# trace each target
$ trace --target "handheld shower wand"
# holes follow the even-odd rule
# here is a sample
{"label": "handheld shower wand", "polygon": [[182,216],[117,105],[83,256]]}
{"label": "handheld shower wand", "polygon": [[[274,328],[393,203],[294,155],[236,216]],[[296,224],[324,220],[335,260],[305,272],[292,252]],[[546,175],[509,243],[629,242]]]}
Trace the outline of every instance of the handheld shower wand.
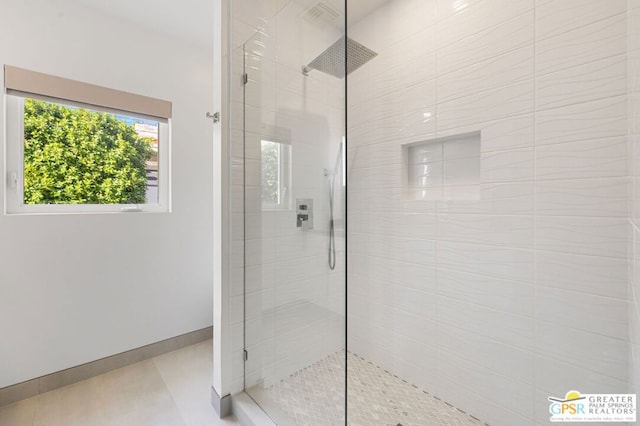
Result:
{"label": "handheld shower wand", "polygon": [[[340,162],[343,158],[343,143],[341,141],[333,170],[329,171],[325,171],[325,176],[330,174],[329,181],[329,237],[328,260],[329,268],[334,271],[336,264],[336,250],[335,233],[334,212],[335,180]],[[342,164],[343,168],[344,164]]]}

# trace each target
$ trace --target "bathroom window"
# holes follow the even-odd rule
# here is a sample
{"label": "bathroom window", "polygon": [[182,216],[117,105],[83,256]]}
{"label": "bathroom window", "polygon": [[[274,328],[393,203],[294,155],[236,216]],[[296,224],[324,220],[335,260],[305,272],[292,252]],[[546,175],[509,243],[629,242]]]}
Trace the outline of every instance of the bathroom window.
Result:
{"label": "bathroom window", "polygon": [[168,211],[169,177],[169,135],[170,103],[11,67],[5,67],[7,130],[7,213],[81,213],[106,212]]}
{"label": "bathroom window", "polygon": [[261,140],[261,171],[262,193],[262,208],[265,210],[285,210],[291,208],[291,145],[287,143],[277,142],[266,140]]}

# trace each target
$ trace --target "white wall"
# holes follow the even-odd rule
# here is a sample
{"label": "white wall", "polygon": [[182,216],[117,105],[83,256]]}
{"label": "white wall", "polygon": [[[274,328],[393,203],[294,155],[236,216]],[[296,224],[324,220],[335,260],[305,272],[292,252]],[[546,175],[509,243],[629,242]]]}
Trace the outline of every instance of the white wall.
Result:
{"label": "white wall", "polygon": [[631,170],[631,182],[629,194],[629,283],[628,297],[629,303],[629,339],[631,343],[629,359],[630,376],[630,392],[638,394],[640,383],[640,227],[640,32],[640,5],[637,1],[629,0],[627,13],[628,43],[628,110],[629,150]]}
{"label": "white wall", "polygon": [[[627,190],[626,1],[473,0],[394,0],[350,29],[349,35],[380,55],[348,78],[349,192],[348,349],[495,426],[548,424],[548,395],[563,395],[572,388],[587,393],[625,392],[627,388]],[[482,131],[480,201],[406,201],[401,196],[401,144],[474,131]]]}
{"label": "white wall", "polygon": [[[0,361],[0,387],[5,386],[212,325],[212,124],[203,117],[212,102],[212,53],[166,37],[161,34],[110,18],[103,12],[95,12],[67,1],[7,0],[2,2],[0,20],[0,64],[7,64],[172,101],[174,113],[172,125],[172,214],[154,214],[0,216]],[[4,135],[4,118],[0,131]],[[0,174],[6,173],[2,164]]]}

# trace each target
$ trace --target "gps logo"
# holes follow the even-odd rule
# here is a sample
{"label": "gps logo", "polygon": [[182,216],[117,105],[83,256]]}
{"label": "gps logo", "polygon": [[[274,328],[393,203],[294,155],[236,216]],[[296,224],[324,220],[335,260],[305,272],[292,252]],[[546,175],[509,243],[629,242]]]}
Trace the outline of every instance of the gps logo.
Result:
{"label": "gps logo", "polygon": [[568,391],[564,399],[549,397],[548,399],[551,403],[548,411],[554,416],[561,415],[565,415],[586,414],[585,408],[585,404],[578,401],[583,401],[585,398],[577,391]]}

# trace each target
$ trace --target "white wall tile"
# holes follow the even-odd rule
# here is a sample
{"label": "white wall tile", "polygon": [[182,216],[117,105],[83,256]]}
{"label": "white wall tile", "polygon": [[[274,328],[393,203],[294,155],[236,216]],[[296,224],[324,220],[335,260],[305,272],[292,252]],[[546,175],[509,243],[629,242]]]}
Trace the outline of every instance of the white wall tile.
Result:
{"label": "white wall tile", "polygon": [[471,65],[440,75],[438,81],[438,102],[443,102],[470,95],[477,92],[489,90],[527,80],[532,79],[534,74],[534,60],[533,45],[529,45]]}
{"label": "white wall tile", "polygon": [[540,287],[536,292],[535,298],[536,308],[536,315],[546,321],[556,324],[613,337],[624,340],[628,337],[627,318],[627,301],[623,299],[618,299],[596,295],[592,295],[579,292]]}
{"label": "white wall tile", "polygon": [[426,240],[411,238],[391,236],[378,233],[371,243],[371,254],[385,258],[412,263],[418,263],[426,265],[431,265],[435,263],[435,257],[436,253],[434,240]]}
{"label": "white wall tile", "polygon": [[540,75],[584,64],[611,56],[625,54],[626,46],[626,14],[619,14],[614,16],[546,39],[540,40],[536,43],[536,74]]}
{"label": "white wall tile", "polygon": [[533,216],[510,216],[459,214],[439,214],[437,223],[438,239],[444,241],[454,241],[483,244],[491,244],[523,248],[533,248],[533,239],[534,221]]}
{"label": "white wall tile", "polygon": [[627,62],[625,54],[615,56],[556,72],[543,75],[536,80],[536,109],[539,110],[558,107],[582,102],[586,102],[609,97],[625,95],[627,87]]}
{"label": "white wall tile", "polygon": [[[533,420],[527,416],[519,414],[514,412],[502,402],[497,403],[488,399],[474,391],[468,389],[456,382],[452,382],[447,376],[439,380],[437,392],[441,399],[457,407],[463,407],[476,418],[480,418],[488,424],[495,424],[533,426]],[[531,384],[526,391],[533,391],[533,387]],[[533,403],[529,403],[530,406],[533,407]]]}
{"label": "white wall tile", "polygon": [[534,108],[534,82],[529,80],[508,86],[502,86],[473,94],[446,102],[438,103],[438,130],[485,122],[532,112]]}
{"label": "white wall tile", "polygon": [[622,299],[627,298],[627,279],[626,260],[619,258],[589,256],[574,254],[539,251],[536,255],[536,276],[539,284],[545,286]]}
{"label": "white wall tile", "polygon": [[[570,0],[467,1],[437,0],[437,25],[433,25],[433,2],[426,2],[425,22],[406,17],[401,20],[406,28],[380,31],[391,18],[408,12],[411,2],[391,2],[352,29],[359,41],[376,49],[380,55],[352,76],[349,103],[351,148],[368,146],[352,170],[370,169],[350,176],[354,189],[349,207],[360,211],[358,233],[349,233],[350,282],[359,298],[350,309],[358,320],[351,338],[363,354],[430,385],[433,365],[425,375],[413,374],[411,369],[428,368],[415,357],[408,358],[389,343],[396,334],[413,351],[439,348],[437,394],[491,424],[547,424],[548,393],[572,385],[564,382],[575,380],[576,386],[600,385],[608,389],[625,382],[626,365],[627,229],[628,123],[627,74],[634,64],[626,62],[626,21],[624,1]],[[399,144],[467,133],[481,131],[481,181],[478,200],[410,200],[401,190]],[[503,379],[518,384],[513,390],[527,389],[518,411],[492,395],[505,393]],[[419,305],[432,312],[428,296],[438,293],[437,321],[419,311]],[[562,329],[547,333],[552,321]],[[393,310],[396,299],[404,308]],[[576,355],[578,363],[564,363]],[[459,165],[460,170],[469,171],[469,165]],[[535,338],[535,318],[540,322]],[[572,346],[574,332],[579,343]],[[539,358],[534,369],[533,353]],[[432,361],[433,349],[425,357]]]}
{"label": "white wall tile", "polygon": [[534,383],[534,356],[532,352],[507,345],[481,335],[467,331],[453,325],[438,323],[438,337],[439,346],[447,352],[464,359],[472,361],[488,369],[528,384]]}
{"label": "white wall tile", "polygon": [[540,355],[563,361],[570,360],[573,364],[625,382],[627,375],[627,345],[625,341],[611,337],[567,327],[560,324],[537,322],[535,335],[536,343],[536,352]]}
{"label": "white wall tile", "polygon": [[541,250],[609,257],[624,259],[627,255],[627,222],[623,219],[568,217],[538,217],[536,224],[536,247]]}
{"label": "white wall tile", "polygon": [[577,389],[582,393],[625,393],[624,389],[626,382],[604,374],[600,374],[588,368],[577,366],[570,360],[560,360],[543,356],[538,354],[535,359],[536,384],[539,389],[548,393],[548,396],[564,395],[569,389]]}
{"label": "white wall tile", "polygon": [[533,215],[534,211],[534,182],[519,182],[515,183],[506,183],[484,184],[480,185],[480,200],[448,200],[438,202],[438,211],[445,213],[493,214],[500,215]]}
{"label": "white wall tile", "polygon": [[484,153],[481,157],[481,183],[508,182],[533,180],[534,176],[534,148],[522,148],[520,149],[505,151],[499,151]]}
{"label": "white wall tile", "polygon": [[437,137],[445,137],[477,131],[481,131],[481,149],[483,153],[493,151],[502,151],[534,146],[534,114],[527,114],[519,116],[509,117],[489,122],[471,124],[464,126],[460,126],[449,129],[439,129]]}
{"label": "white wall tile", "polygon": [[606,2],[602,2],[587,0],[565,0],[561,2],[545,0],[536,0],[536,38],[541,39],[546,38],[566,32],[613,16],[625,13],[627,7],[626,0],[614,0]]}
{"label": "white wall tile", "polygon": [[533,318],[516,315],[474,304],[468,303],[442,296],[438,296],[438,321],[453,326],[462,328],[470,332],[494,339],[503,343],[527,350],[533,350],[534,322]]}
{"label": "white wall tile", "polygon": [[534,3],[530,0],[495,0],[491,2],[483,2],[465,3],[464,13],[458,13],[451,15],[445,20],[439,20],[438,25],[438,30],[439,36],[438,42],[440,48],[445,48],[450,44],[457,41],[471,36],[488,28],[497,27],[505,21],[519,16],[533,9]]}
{"label": "white wall tile", "polygon": [[534,261],[533,251],[506,247],[468,244],[464,243],[439,241],[437,254],[438,266],[463,272],[476,273],[503,279],[510,279],[532,283],[533,279]]}
{"label": "white wall tile", "polygon": [[372,188],[400,188],[402,183],[400,166],[396,165],[391,164],[372,168],[371,169],[371,174]]}
{"label": "white wall tile", "polygon": [[471,36],[448,45],[446,49],[438,49],[438,73],[443,74],[483,61],[509,51],[523,47],[533,43],[534,21],[533,11],[503,22],[499,25],[488,28]]}
{"label": "white wall tile", "polygon": [[500,279],[439,268],[437,276],[437,292],[442,295],[470,303],[473,303],[514,314],[534,317],[534,286],[516,281]]}
{"label": "white wall tile", "polygon": [[616,97],[536,112],[536,145],[581,141],[593,139],[604,139],[627,135],[627,122],[626,118],[627,104],[626,96]]}
{"label": "white wall tile", "polygon": [[384,234],[402,236],[426,239],[436,239],[436,215],[427,213],[426,214],[408,213],[378,213],[374,212],[372,215],[372,232],[379,234]]}
{"label": "white wall tile", "polygon": [[604,177],[622,177],[628,175],[627,138],[621,136],[613,138],[586,140],[575,142],[544,145],[536,148],[536,178],[541,179],[599,178]]}
{"label": "white wall tile", "polygon": [[437,17],[438,21],[441,21],[447,19],[460,13],[465,13],[468,7],[472,6],[481,2],[483,0],[469,0],[464,2],[460,2],[456,0],[437,0]]}
{"label": "white wall tile", "polygon": [[533,418],[533,387],[524,385],[520,382],[508,378],[467,360],[458,357],[440,349],[438,360],[438,382],[451,381],[464,388],[480,395],[495,404],[504,404],[503,395],[508,394],[510,400],[509,407],[515,412],[525,418]]}
{"label": "white wall tile", "polygon": [[409,314],[424,318],[437,319],[436,299],[434,293],[426,292],[412,288],[397,286],[393,286],[393,297],[387,300],[394,308],[396,311],[400,311]]}
{"label": "white wall tile", "polygon": [[598,179],[591,179],[539,181],[536,184],[536,212],[540,215],[563,216],[581,216],[626,218],[628,203],[628,178],[600,178]]}
{"label": "white wall tile", "polygon": [[[370,76],[369,96],[376,97],[384,96],[398,91],[399,88],[405,88],[434,79],[436,75],[436,42],[435,37],[436,31],[435,26],[427,27],[412,35],[378,51],[378,56],[360,70],[369,68]],[[350,80],[348,84],[367,84],[359,81],[362,77],[358,69]],[[408,64],[419,64],[419,70],[407,65]],[[359,91],[357,100],[362,100],[362,95]]]}

